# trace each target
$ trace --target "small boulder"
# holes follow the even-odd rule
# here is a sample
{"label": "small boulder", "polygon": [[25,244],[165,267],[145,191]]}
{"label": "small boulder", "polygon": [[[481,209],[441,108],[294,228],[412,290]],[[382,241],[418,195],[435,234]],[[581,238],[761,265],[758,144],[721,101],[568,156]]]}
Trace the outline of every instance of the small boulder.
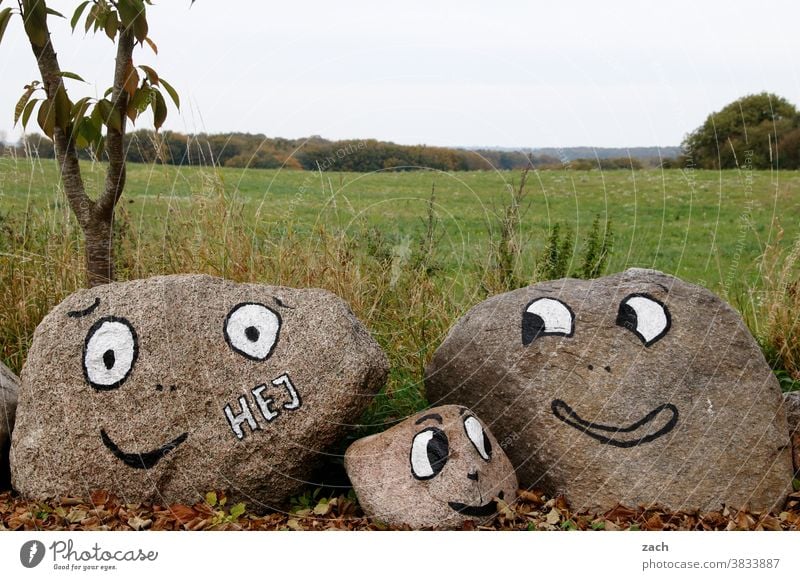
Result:
{"label": "small boulder", "polygon": [[11,434],[14,428],[18,389],[18,379],[4,364],[0,362],[0,489],[6,489],[9,485],[9,464],[8,455],[11,439]]}
{"label": "small boulder", "polygon": [[235,283],[204,275],[174,275],[110,284],[74,293],[49,313],[38,326],[21,377],[17,422],[11,449],[12,483],[20,493],[38,500],[60,495],[87,496],[94,489],[105,489],[130,502],[193,503],[212,490],[226,490],[232,500],[242,500],[254,511],[275,506],[300,490],[326,452],[346,434],[385,381],[389,365],[384,353],[342,300],[328,291]]}
{"label": "small boulder", "polygon": [[498,512],[498,500],[511,504],[516,497],[517,479],[510,461],[488,428],[466,407],[447,405],[423,411],[384,432],[358,440],[346,450],[345,467],[361,506],[367,515],[392,525],[419,528],[456,528],[468,520],[482,521],[492,517]]}
{"label": "small boulder", "polygon": [[795,478],[800,478],[800,390],[784,394],[787,419],[792,444]]}
{"label": "small boulder", "polygon": [[598,512],[622,505],[660,505],[672,510],[719,510],[723,505],[761,510],[780,508],[790,490],[792,458],[786,441],[787,425],[778,382],[738,313],[708,290],[653,270],[634,269],[596,280],[566,279],[544,282],[493,297],[472,308],[452,329],[426,369],[427,396],[433,404],[454,403],[467,405],[492,425],[517,470],[521,484],[565,495],[574,509]]}

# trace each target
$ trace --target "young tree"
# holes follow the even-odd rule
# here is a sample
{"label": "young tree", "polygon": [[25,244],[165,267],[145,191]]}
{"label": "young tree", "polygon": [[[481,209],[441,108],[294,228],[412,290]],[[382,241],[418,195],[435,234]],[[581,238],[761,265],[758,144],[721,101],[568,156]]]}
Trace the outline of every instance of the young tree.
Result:
{"label": "young tree", "polygon": [[[152,4],[151,0],[86,0],[77,6],[70,21],[73,32],[81,21],[86,32],[103,31],[116,47],[113,82],[101,99],[85,97],[72,101],[63,79],[85,82],[76,74],[62,69],[51,41],[48,20],[66,17],[49,7],[44,0],[17,0],[16,7],[1,7],[5,0],[0,0],[0,42],[11,17],[19,14],[38,65],[40,78],[27,85],[15,109],[14,119],[25,127],[38,106],[36,118],[43,133],[53,141],[64,192],[84,235],[88,285],[94,286],[114,280],[113,247],[113,221],[115,208],[124,190],[126,177],[124,141],[128,119],[133,123],[150,107],[155,129],[160,129],[167,116],[167,107],[162,88],[179,108],[179,98],[174,89],[148,65],[134,66],[133,48],[147,46],[156,53],[157,46],[148,36],[146,5]],[[108,163],[103,191],[95,200],[86,194],[78,158],[78,149],[89,148],[98,159],[106,158]]]}

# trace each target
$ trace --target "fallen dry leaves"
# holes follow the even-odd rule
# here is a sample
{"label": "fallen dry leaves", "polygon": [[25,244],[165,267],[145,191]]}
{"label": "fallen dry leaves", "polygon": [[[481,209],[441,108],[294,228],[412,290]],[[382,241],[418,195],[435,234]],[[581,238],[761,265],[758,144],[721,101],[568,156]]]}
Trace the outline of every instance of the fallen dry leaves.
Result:
{"label": "fallen dry leaves", "polygon": [[[227,507],[224,493],[210,493],[207,500],[190,506],[179,504],[168,506],[141,504],[126,504],[104,490],[92,493],[88,501],[70,497],[44,502],[26,500],[9,491],[0,492],[0,530],[346,530],[376,530],[397,529],[366,518],[352,496],[342,495],[317,499],[313,505],[259,515],[248,513],[241,504]],[[518,500],[511,504],[499,501],[499,514],[490,522],[467,522],[462,528],[466,530],[795,530],[800,530],[800,491],[790,495],[783,511],[778,514],[725,510],[707,513],[677,512],[620,506],[600,515],[572,512],[563,497],[549,498],[540,492],[520,490]]]}

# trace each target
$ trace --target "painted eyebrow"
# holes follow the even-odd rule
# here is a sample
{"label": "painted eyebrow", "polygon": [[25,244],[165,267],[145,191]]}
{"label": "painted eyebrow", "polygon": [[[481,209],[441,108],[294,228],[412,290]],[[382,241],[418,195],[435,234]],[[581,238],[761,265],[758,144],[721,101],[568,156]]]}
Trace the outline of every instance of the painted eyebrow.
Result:
{"label": "painted eyebrow", "polygon": [[66,316],[73,318],[77,318],[84,317],[89,315],[99,306],[101,298],[97,297],[92,305],[82,310],[68,311]]}
{"label": "painted eyebrow", "polygon": [[290,309],[294,309],[294,307],[289,306],[284,303],[281,299],[275,296],[271,296],[276,304],[280,307]]}
{"label": "painted eyebrow", "polygon": [[414,422],[417,425],[427,420],[436,420],[441,424],[443,423],[442,418],[439,414],[433,413],[423,416]]}

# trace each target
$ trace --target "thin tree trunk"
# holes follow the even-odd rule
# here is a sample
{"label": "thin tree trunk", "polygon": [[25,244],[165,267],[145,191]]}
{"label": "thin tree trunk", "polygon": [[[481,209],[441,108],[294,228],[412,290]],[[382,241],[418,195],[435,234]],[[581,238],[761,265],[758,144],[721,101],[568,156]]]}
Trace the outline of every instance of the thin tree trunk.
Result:
{"label": "thin tree trunk", "polygon": [[[106,150],[109,160],[104,191],[96,202],[89,198],[82,179],[76,147],[71,135],[56,126],[53,135],[54,146],[65,194],[69,204],[84,234],[87,281],[90,287],[114,281],[113,236],[113,221],[116,204],[123,192],[126,178],[124,141],[128,95],[123,88],[131,69],[134,38],[132,31],[128,29],[119,33],[112,97],[112,104],[120,112],[121,124],[120,130],[107,127]],[[31,42],[33,52],[36,57],[46,94],[53,103],[56,93],[63,82],[60,66],[52,44],[48,41],[42,48]]]}

